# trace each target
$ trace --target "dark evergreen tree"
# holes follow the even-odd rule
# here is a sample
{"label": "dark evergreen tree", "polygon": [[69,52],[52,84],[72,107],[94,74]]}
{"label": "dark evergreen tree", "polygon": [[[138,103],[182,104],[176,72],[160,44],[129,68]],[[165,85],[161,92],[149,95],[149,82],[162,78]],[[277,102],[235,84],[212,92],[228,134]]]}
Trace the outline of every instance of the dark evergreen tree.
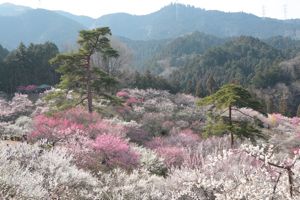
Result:
{"label": "dark evergreen tree", "polygon": [[210,75],[207,80],[206,83],[208,93],[211,95],[214,91],[216,87],[216,83],[212,75]]}
{"label": "dark evergreen tree", "polygon": [[195,96],[197,97],[201,97],[202,95],[202,86],[200,81],[198,81],[196,85],[195,92]]}
{"label": "dark evergreen tree", "polygon": [[279,107],[279,113],[281,113],[283,115],[288,115],[288,110],[287,97],[284,95],[283,94],[280,98]]}
{"label": "dark evergreen tree", "polygon": [[266,106],[266,111],[267,113],[271,113],[274,112],[274,106],[273,102],[271,98],[267,98],[265,102]]}
{"label": "dark evergreen tree", "polygon": [[[228,112],[228,122],[225,121],[225,126],[221,126],[225,129],[222,130],[230,133],[231,141],[231,147],[234,143],[234,134],[240,137],[245,137],[249,138],[253,140],[256,136],[263,137],[259,131],[254,131],[255,129],[251,126],[246,123],[242,122],[237,122],[233,121],[232,116],[232,110],[235,110],[243,114],[245,114],[238,110],[238,108],[248,107],[261,112],[262,114],[262,106],[259,102],[252,98],[251,94],[245,89],[238,85],[232,84],[228,84],[223,86],[215,93],[200,100],[196,103],[200,106],[209,105],[215,106],[217,110],[224,112],[225,108]],[[219,118],[222,116],[218,116]]]}
{"label": "dark evergreen tree", "polygon": [[[110,57],[113,50],[110,44],[109,36],[111,35],[111,30],[107,27],[90,30],[84,30],[80,31],[78,43],[80,46],[78,52],[67,54],[61,54],[52,60],[52,63],[60,65],[58,72],[62,74],[61,81],[59,85],[60,88],[68,90],[72,90],[79,94],[80,97],[75,105],[82,103],[87,99],[87,104],[88,110],[91,114],[93,111],[93,98],[97,96],[97,97],[102,98],[113,100],[115,98],[109,93],[108,88],[116,83],[116,80],[98,67],[93,65],[91,62],[92,57],[96,52],[103,56],[106,59]],[[118,53],[114,52],[114,56]]]}
{"label": "dark evergreen tree", "polygon": [[1,75],[2,76],[0,89],[8,93],[14,93],[18,86],[37,85],[45,84],[50,85],[54,85],[58,82],[59,78],[58,74],[54,71],[56,70],[49,65],[49,60],[54,57],[59,53],[58,49],[55,44],[48,42],[44,44],[30,44],[27,48],[22,42],[17,49],[9,53],[5,58],[2,64]]}
{"label": "dark evergreen tree", "polygon": [[300,105],[299,103],[297,110],[297,117],[300,117]]}
{"label": "dark evergreen tree", "polygon": [[185,93],[190,94],[192,93],[193,89],[193,81],[191,80],[189,80],[186,85]]}

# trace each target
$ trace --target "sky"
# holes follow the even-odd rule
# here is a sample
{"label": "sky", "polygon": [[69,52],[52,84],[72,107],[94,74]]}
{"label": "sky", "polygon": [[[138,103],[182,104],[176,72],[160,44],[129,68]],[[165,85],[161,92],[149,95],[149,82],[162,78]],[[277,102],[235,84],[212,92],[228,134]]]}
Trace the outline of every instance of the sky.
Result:
{"label": "sky", "polygon": [[137,15],[144,15],[158,10],[164,6],[168,5],[171,3],[180,3],[206,9],[207,10],[219,10],[229,12],[241,12],[251,13],[263,17],[268,17],[282,19],[300,18],[300,0],[0,0],[0,4],[7,2],[19,5],[28,6],[34,8],[42,8],[52,10],[61,10],[73,13],[73,14],[91,16],[89,17],[97,18],[103,15],[118,12],[124,12]]}

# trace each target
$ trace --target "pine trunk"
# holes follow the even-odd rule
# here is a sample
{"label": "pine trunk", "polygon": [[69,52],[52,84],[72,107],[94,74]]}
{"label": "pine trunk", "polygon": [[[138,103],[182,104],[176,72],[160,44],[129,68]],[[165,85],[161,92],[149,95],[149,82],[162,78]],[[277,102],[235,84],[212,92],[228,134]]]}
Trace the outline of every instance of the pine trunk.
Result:
{"label": "pine trunk", "polygon": [[88,105],[88,109],[89,113],[92,113],[93,112],[92,103],[92,96],[91,81],[91,77],[90,62],[90,57],[89,55],[87,62],[87,95]]}
{"label": "pine trunk", "polygon": [[231,145],[231,149],[233,147],[234,143],[234,139],[232,129],[232,108],[233,107],[229,106],[229,121],[230,131]]}

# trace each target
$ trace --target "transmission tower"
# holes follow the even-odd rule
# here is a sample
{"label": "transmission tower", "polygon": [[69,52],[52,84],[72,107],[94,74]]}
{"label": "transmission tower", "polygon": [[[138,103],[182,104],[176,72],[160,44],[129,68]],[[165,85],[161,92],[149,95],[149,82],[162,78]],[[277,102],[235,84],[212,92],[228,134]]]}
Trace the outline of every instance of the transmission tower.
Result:
{"label": "transmission tower", "polygon": [[262,17],[265,18],[266,16],[266,8],[264,4],[262,7]]}
{"label": "transmission tower", "polygon": [[178,18],[178,0],[176,0],[175,4],[176,2],[176,18],[175,18],[177,22]]}
{"label": "transmission tower", "polygon": [[283,8],[284,19],[287,19],[287,4],[285,4],[284,3]]}

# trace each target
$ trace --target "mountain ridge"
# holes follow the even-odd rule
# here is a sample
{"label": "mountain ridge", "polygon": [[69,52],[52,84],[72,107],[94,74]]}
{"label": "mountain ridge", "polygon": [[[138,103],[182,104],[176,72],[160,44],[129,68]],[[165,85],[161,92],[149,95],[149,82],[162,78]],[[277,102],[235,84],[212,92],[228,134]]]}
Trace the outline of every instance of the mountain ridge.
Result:
{"label": "mountain ridge", "polygon": [[[21,41],[27,44],[31,42],[35,43],[48,41],[55,42],[61,49],[68,44],[67,46],[75,43],[77,36],[79,30],[93,28],[103,26],[108,26],[111,28],[113,35],[127,38],[133,40],[149,40],[172,39],[197,31],[223,38],[244,35],[260,38],[267,38],[279,35],[296,39],[300,39],[300,19],[288,20],[280,20],[269,18],[261,18],[252,14],[243,13],[239,12],[235,13],[228,13],[220,11],[208,10],[180,4],[171,4],[162,8],[155,12],[145,15],[133,15],[126,13],[116,13],[105,15],[96,19],[85,16],[79,16],[63,11],[53,11],[41,9],[32,9],[28,7],[18,6],[11,4],[0,4],[0,11],[7,9],[6,13],[13,10],[24,9],[21,13],[17,11],[11,13],[14,16],[8,15],[0,15],[0,25],[4,33],[0,34],[0,44],[9,49],[15,48]],[[41,14],[36,15],[37,11]],[[40,10],[44,10],[43,14]]]}

